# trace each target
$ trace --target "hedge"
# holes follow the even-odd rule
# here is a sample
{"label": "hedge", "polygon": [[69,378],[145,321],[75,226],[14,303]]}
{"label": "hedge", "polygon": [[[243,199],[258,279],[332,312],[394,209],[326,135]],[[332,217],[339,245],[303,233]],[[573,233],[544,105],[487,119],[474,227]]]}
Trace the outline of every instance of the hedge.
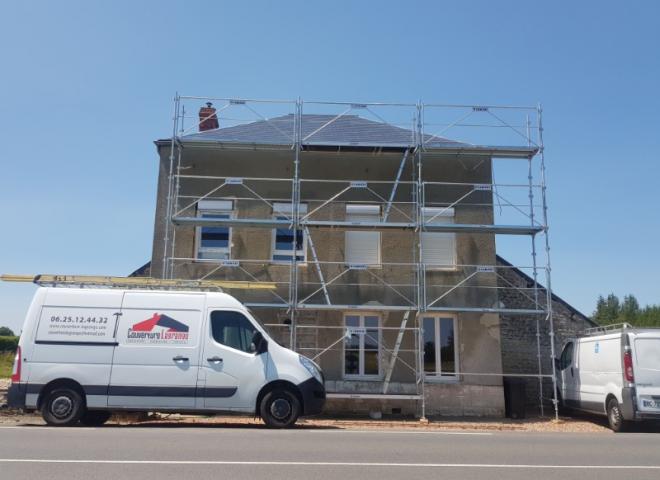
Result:
{"label": "hedge", "polygon": [[18,336],[0,336],[0,352],[14,352],[18,346],[19,338]]}

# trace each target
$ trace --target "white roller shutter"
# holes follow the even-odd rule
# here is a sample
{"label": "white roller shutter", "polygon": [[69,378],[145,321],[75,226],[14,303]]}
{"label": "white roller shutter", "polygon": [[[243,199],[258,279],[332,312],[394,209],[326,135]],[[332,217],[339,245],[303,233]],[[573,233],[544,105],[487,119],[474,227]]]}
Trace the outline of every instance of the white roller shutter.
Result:
{"label": "white roller shutter", "polygon": [[[381,261],[380,246],[380,232],[368,231],[346,231],[345,238],[346,263],[352,265],[380,265]],[[346,220],[356,222],[380,222],[380,206],[376,205],[347,205],[346,210]]]}
{"label": "white roller shutter", "polygon": [[[456,262],[456,242],[455,233],[443,232],[422,232],[422,261],[427,265],[427,269],[451,269],[455,268]],[[430,224],[441,224],[454,223],[454,208],[444,208],[428,207],[423,209],[424,221]]]}

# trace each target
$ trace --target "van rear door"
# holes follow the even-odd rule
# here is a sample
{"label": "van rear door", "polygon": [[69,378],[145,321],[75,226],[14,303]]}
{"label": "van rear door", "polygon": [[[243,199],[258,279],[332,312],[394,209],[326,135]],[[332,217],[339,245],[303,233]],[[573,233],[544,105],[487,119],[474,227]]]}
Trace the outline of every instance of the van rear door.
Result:
{"label": "van rear door", "polygon": [[127,292],[124,296],[119,324],[108,393],[108,406],[148,408],[194,408],[199,362],[199,349],[201,317],[206,297],[202,294],[143,292]]}
{"label": "van rear door", "polygon": [[634,361],[633,370],[637,396],[638,410],[644,413],[660,413],[660,332],[640,333],[635,335],[633,342],[633,357]]}

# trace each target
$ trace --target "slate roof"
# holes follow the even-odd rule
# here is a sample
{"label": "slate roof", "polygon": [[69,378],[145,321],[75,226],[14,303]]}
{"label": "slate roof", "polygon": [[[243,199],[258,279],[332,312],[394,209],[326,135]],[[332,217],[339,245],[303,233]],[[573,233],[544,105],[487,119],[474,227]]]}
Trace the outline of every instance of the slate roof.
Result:
{"label": "slate roof", "polygon": [[[345,115],[338,117],[334,115],[303,114],[302,119],[302,136],[304,145],[353,146],[384,147],[405,147],[414,146],[414,132],[408,129],[397,127],[387,123],[374,121],[355,115]],[[294,114],[289,114],[264,120],[186,135],[178,139],[184,143],[195,143],[199,142],[280,145],[292,144],[294,137]],[[473,146],[468,144],[426,134],[425,147],[430,148],[464,148]]]}

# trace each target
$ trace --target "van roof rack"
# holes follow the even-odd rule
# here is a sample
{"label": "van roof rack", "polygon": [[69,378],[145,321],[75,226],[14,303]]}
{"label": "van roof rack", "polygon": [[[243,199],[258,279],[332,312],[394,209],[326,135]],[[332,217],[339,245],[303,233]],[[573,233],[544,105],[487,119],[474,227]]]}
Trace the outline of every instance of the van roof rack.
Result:
{"label": "van roof rack", "polygon": [[235,289],[275,289],[275,283],[271,282],[230,281],[216,280],[161,279],[148,277],[126,277],[79,275],[59,275],[47,274],[31,275],[1,274],[0,280],[10,282],[34,283],[41,286],[64,287],[95,287],[175,290],[202,290],[219,291]]}
{"label": "van roof rack", "polygon": [[634,328],[628,323],[624,322],[623,323],[619,323],[601,326],[588,328],[583,331],[583,336],[588,336],[599,335],[609,333],[613,333],[619,330]]}

